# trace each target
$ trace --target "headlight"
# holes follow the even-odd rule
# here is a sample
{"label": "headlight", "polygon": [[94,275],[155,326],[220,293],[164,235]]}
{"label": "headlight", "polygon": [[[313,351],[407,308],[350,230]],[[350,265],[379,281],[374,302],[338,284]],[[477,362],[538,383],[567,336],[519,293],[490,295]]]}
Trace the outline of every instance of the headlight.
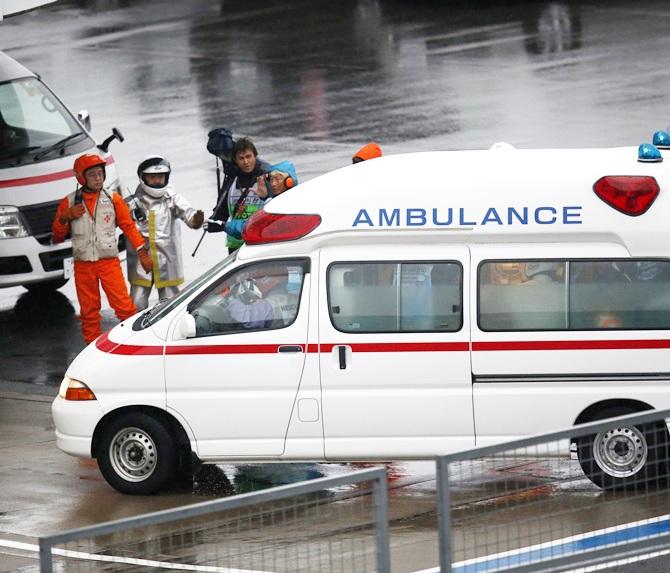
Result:
{"label": "headlight", "polygon": [[16,207],[4,206],[0,206],[0,239],[15,238],[30,236],[25,226],[20,215],[19,211]]}
{"label": "headlight", "polygon": [[94,394],[87,385],[80,381],[65,376],[62,381],[59,390],[59,397],[66,400],[78,401],[87,400],[97,400]]}

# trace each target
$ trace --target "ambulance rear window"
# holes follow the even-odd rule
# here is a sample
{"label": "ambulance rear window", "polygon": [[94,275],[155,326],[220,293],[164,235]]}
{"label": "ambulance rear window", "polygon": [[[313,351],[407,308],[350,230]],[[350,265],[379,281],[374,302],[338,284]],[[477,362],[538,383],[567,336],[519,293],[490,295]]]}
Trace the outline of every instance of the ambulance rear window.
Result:
{"label": "ambulance rear window", "polygon": [[462,323],[462,267],[458,262],[352,262],[330,264],[328,271],[328,295],[331,321],[336,330],[351,333],[402,332],[454,332],[460,330]]}
{"label": "ambulance rear window", "polygon": [[670,261],[655,259],[602,259],[598,260],[508,260],[488,261],[480,264],[478,276],[478,321],[480,329],[487,331],[633,330],[670,330]]}

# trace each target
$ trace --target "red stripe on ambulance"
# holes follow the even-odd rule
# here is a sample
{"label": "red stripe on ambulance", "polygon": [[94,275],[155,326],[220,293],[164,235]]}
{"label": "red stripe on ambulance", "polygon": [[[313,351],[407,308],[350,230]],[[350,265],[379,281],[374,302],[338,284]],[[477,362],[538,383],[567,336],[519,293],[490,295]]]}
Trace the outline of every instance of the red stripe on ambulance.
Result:
{"label": "red stripe on ambulance", "polygon": [[634,340],[580,340],[532,341],[505,341],[483,342],[473,342],[473,351],[535,351],[558,350],[618,350],[641,349],[657,349],[670,348],[670,339],[648,339]]}

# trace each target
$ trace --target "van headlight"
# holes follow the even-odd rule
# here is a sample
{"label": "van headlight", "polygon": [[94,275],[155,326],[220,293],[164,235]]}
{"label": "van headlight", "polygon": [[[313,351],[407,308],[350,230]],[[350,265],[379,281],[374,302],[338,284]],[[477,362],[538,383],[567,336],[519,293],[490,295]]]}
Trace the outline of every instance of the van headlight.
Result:
{"label": "van headlight", "polygon": [[91,400],[95,400],[97,399],[95,395],[86,384],[78,380],[65,376],[62,381],[59,390],[59,397],[66,400],[78,401]]}
{"label": "van headlight", "polygon": [[29,236],[28,230],[24,224],[18,209],[12,206],[0,206],[0,239],[17,238]]}

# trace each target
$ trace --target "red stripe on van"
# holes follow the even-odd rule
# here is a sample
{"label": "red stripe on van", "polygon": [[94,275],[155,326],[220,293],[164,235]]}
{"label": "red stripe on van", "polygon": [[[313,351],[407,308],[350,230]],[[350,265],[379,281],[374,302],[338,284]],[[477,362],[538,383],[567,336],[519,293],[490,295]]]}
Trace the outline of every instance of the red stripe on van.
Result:
{"label": "red stripe on van", "polygon": [[[638,349],[661,349],[670,348],[670,339],[648,339],[646,340],[633,340],[515,341],[477,342],[472,343],[473,351],[526,351],[561,350],[615,350]],[[399,343],[311,344],[295,344],[308,353],[328,353],[338,346],[349,346],[353,352],[448,352],[469,350],[469,342],[417,342],[415,343]],[[277,352],[281,345],[275,344],[224,345],[203,345],[165,346],[166,355],[229,354],[272,354]],[[109,340],[107,332],[96,340],[96,347],[103,352],[122,355],[163,355],[163,346],[152,345],[148,346],[119,344]]]}
{"label": "red stripe on van", "polygon": [[[215,354],[256,354],[277,353],[280,345],[276,344],[259,344],[257,345],[201,345],[179,346],[166,346],[166,355]],[[304,352],[305,345],[294,345],[301,346]]]}
{"label": "red stripe on van", "polygon": [[[45,183],[58,180],[66,179],[75,177],[72,169],[67,170],[28,177],[5,180],[0,180],[0,188],[16,187],[37,184]],[[106,164],[111,164],[115,162],[112,156],[111,156],[106,159]]]}
{"label": "red stripe on van", "polygon": [[644,349],[657,349],[670,348],[670,339],[646,339],[644,340],[579,340],[569,341],[565,340],[549,341],[507,341],[485,342],[473,342],[473,351],[519,351],[542,350],[607,350]]}
{"label": "red stripe on van", "polygon": [[345,343],[335,344],[321,344],[321,352],[330,352],[335,346],[350,346],[353,352],[420,352],[443,351],[469,351],[469,342],[428,342],[424,343],[418,342],[416,343],[359,343],[349,344]]}
{"label": "red stripe on van", "polygon": [[107,353],[123,355],[163,355],[163,346],[128,345],[117,343],[109,340],[108,333],[103,333],[95,342],[97,348],[102,351]]}

